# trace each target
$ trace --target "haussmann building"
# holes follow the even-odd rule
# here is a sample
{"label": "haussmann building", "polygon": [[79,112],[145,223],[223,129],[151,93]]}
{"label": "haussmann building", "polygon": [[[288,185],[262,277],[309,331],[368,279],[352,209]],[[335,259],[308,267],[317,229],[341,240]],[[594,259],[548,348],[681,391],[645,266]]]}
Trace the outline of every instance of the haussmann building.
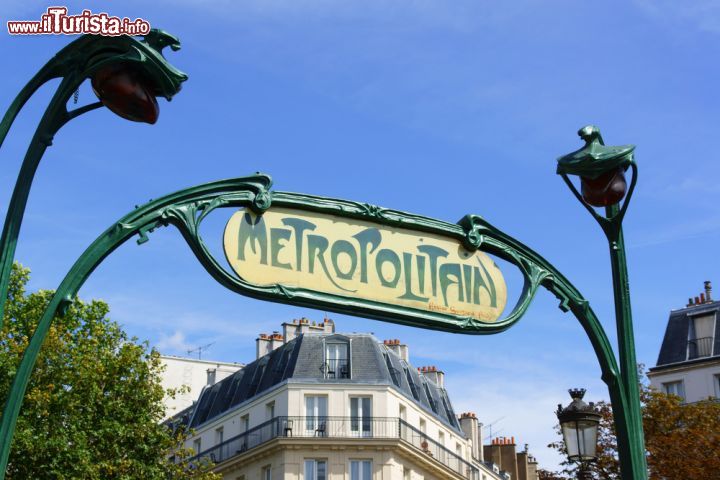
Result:
{"label": "haussmann building", "polygon": [[208,459],[215,463],[215,471],[232,480],[491,480],[537,480],[537,464],[526,450],[516,454],[514,445],[500,457],[499,439],[487,450],[492,459],[485,460],[482,444],[482,426],[472,412],[456,415],[443,383],[443,372],[434,367],[415,368],[409,362],[408,347],[397,340],[378,341],[372,334],[336,334],[334,322],[327,318],[318,325],[304,318],[282,324],[282,332],[260,335],[256,342],[257,359],[233,374],[204,387],[194,405],[176,415],[172,421],[190,427],[194,433],[188,440],[188,446],[198,453],[194,460]]}

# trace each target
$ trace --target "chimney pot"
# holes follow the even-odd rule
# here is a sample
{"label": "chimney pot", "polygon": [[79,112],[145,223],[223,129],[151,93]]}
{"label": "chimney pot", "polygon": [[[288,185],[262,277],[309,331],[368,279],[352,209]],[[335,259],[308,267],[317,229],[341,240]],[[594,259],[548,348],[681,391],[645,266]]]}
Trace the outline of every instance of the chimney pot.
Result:
{"label": "chimney pot", "polygon": [[699,298],[697,295],[694,299],[694,303],[697,304],[699,304]]}
{"label": "chimney pot", "polygon": [[711,282],[709,281],[705,281],[704,284],[706,301],[708,302],[712,302],[711,294],[712,290]]}
{"label": "chimney pot", "polygon": [[701,303],[705,303],[706,302],[705,295],[704,293],[700,293],[700,301]]}

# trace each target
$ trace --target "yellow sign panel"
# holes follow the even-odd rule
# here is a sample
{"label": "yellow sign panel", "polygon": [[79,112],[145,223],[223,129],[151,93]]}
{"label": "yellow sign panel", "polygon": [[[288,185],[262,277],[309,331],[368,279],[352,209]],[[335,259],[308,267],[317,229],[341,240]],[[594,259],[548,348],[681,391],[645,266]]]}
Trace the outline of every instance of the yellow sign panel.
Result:
{"label": "yellow sign panel", "polygon": [[493,261],[483,252],[466,250],[458,240],[437,235],[320,213],[284,208],[271,208],[260,216],[247,209],[240,210],[231,217],[224,232],[224,250],[231,267],[245,281],[260,286],[279,285],[427,311],[473,318],[488,322],[495,321],[503,311],[507,298],[507,289],[503,276]]}

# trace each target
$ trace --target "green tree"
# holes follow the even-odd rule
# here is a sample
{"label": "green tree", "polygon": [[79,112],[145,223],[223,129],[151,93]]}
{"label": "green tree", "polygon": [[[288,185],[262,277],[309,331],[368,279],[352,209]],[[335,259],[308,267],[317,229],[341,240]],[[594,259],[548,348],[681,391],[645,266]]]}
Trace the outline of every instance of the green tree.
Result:
{"label": "green tree", "polygon": [[[650,480],[701,479],[720,479],[720,403],[715,398],[690,404],[682,404],[682,398],[653,390],[646,385],[641,385],[642,410],[649,475]],[[609,480],[620,480],[620,474],[612,411],[609,403],[601,401],[595,404],[602,416],[598,433],[598,460],[590,466],[594,479]],[[554,472],[561,479],[576,478],[577,466],[568,460],[563,440],[548,445],[558,451],[566,458],[561,464],[563,468],[561,472]]]}
{"label": "green tree", "polygon": [[[108,319],[109,306],[101,301],[83,302],[76,299],[64,316],[55,319],[37,361],[17,424],[6,479],[137,479],[212,480],[220,477],[207,471],[209,467],[188,468],[187,458],[192,453],[181,446],[185,437],[182,431],[173,432],[160,423],[164,413],[162,401],[165,393],[160,383],[162,368],[157,351],[127,336],[118,324]],[[26,294],[29,271],[16,264],[13,268],[3,327],[0,333],[0,398],[6,398],[19,361],[53,292],[45,290]],[[168,452],[173,452],[178,463],[167,460]]]}

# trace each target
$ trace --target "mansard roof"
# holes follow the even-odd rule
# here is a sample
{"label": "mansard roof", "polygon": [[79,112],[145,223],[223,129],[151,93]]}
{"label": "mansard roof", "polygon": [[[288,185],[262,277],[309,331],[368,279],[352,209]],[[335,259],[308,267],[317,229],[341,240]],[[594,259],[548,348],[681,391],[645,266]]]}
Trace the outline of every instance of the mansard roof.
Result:
{"label": "mansard roof", "polygon": [[[394,388],[407,398],[459,434],[464,435],[457,420],[446,390],[426,378],[415,368],[370,334],[305,334],[299,336],[213,385],[205,388],[192,409],[183,413],[185,417],[184,423],[189,423],[191,428],[195,428],[247,402],[284,382],[295,383],[386,385]],[[324,343],[330,339],[333,343],[345,339],[350,343],[350,378],[325,379],[324,358]]]}
{"label": "mansard roof", "polygon": [[[720,301],[711,302],[692,305],[682,309],[671,311],[656,366],[649,370],[653,371],[669,366],[676,366],[680,364],[690,364],[716,360],[720,357],[720,321],[716,321],[720,307]],[[710,356],[693,358],[693,355],[689,354],[688,345],[690,338],[692,318],[706,315],[715,315],[716,319],[713,341],[713,349]]]}

